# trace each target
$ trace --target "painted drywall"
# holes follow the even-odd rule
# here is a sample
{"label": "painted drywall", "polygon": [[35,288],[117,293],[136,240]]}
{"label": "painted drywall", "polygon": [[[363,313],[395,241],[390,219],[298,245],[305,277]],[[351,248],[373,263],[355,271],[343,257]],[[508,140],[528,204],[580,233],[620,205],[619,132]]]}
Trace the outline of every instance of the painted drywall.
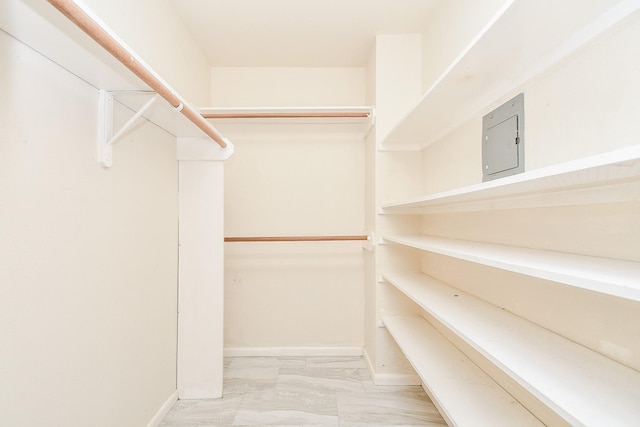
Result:
{"label": "painted drywall", "polygon": [[[3,424],[14,426],[109,426],[138,427],[146,425],[176,389],[177,199],[177,166],[174,138],[149,123],[142,123],[124,137],[114,148],[114,167],[105,170],[96,158],[98,91],[0,31],[0,92],[3,100],[0,110],[0,337],[2,344],[0,352],[0,405]],[[117,120],[120,124],[132,113],[116,107]]]}
{"label": "painted drywall", "polygon": [[395,125],[414,104],[418,101],[421,94],[421,59],[422,39],[419,34],[401,34],[399,35],[380,35],[376,37],[376,82],[375,91],[377,116],[376,127],[376,137],[378,142],[382,141]]}
{"label": "painted drywall", "polygon": [[482,1],[468,0],[440,1],[434,11],[429,23],[422,33],[422,92],[427,91],[432,85],[456,59],[459,55],[497,12],[510,1],[500,0],[486,0]]}
{"label": "painted drywall", "polygon": [[210,65],[202,52],[183,23],[169,0],[84,0],[85,4],[93,11],[146,62],[189,102],[197,106],[207,106],[209,102]]}
{"label": "painted drywall", "polygon": [[[362,347],[362,251],[360,242],[301,243],[226,243],[225,248],[225,339],[226,347]],[[347,235],[363,233],[363,142],[358,140],[306,140],[301,137],[289,140],[235,140],[236,153],[225,165],[225,232],[227,236]]]}
{"label": "painted drywall", "polygon": [[557,66],[525,86],[526,142],[526,169],[531,170],[545,166],[637,144],[640,131],[640,106],[637,101],[640,96],[640,87],[637,77],[640,73],[640,51],[635,43],[640,37],[640,12],[636,12]]}
{"label": "painted drywall", "polygon": [[250,107],[329,106],[366,105],[365,68],[264,68],[242,67],[214,67],[211,71],[211,105],[217,107],[226,107],[235,106]]}
{"label": "painted drywall", "polygon": [[[361,349],[364,343],[363,243],[357,242],[225,243],[225,347],[237,351],[300,353],[304,351],[337,352]],[[290,128],[246,125],[242,128],[224,132],[235,143],[235,153],[225,164],[225,236],[343,235],[362,234],[364,230],[364,141],[362,135],[327,132],[314,126]],[[212,73],[212,97],[214,105],[251,106],[296,106],[365,105],[364,69],[243,69],[213,68]]]}

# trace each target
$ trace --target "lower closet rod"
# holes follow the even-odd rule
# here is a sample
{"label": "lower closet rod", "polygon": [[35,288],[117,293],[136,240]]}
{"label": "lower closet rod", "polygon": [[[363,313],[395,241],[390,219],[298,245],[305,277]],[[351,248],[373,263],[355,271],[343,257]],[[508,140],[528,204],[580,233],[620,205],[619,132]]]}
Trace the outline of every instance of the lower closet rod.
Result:
{"label": "lower closet rod", "polygon": [[368,235],[348,235],[346,236],[279,236],[257,237],[225,237],[224,242],[280,242],[303,241],[364,241],[368,240]]}

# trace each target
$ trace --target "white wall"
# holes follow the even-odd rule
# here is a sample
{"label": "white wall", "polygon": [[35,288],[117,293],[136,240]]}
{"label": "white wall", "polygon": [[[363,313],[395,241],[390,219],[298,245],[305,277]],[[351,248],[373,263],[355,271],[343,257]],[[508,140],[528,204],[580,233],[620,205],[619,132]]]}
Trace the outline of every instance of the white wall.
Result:
{"label": "white wall", "polygon": [[525,86],[526,142],[526,166],[528,170],[637,144],[640,130],[639,107],[640,87],[637,77],[640,73],[640,53],[635,45],[640,36],[640,12],[632,15],[565,61]]}
{"label": "white wall", "polygon": [[[177,166],[174,137],[147,123],[126,136],[114,149],[115,166],[107,170],[96,161],[98,91],[0,31],[0,94],[0,255],[0,404],[3,426],[121,426],[144,427],[176,388]],[[128,112],[116,109],[120,123]]]}
{"label": "white wall", "polygon": [[197,106],[207,106],[209,102],[210,65],[204,54],[196,44],[169,0],[83,0],[86,5],[93,11],[121,38],[177,91],[188,101]]}
{"label": "white wall", "polygon": [[423,92],[429,89],[432,85],[458,56],[461,51],[465,48],[489,21],[508,1],[504,0],[450,0],[439,2],[422,34],[422,80]]}
{"label": "white wall", "polygon": [[274,107],[305,106],[366,105],[364,68],[262,68],[240,67],[214,67],[211,71],[211,105],[223,107],[235,106],[252,107],[270,106]]}
{"label": "white wall", "polygon": [[[278,349],[289,353],[304,352],[306,348],[332,352],[363,348],[363,259],[361,242],[315,242],[280,243],[226,243],[225,249],[225,347],[237,349],[258,348],[263,352]],[[224,131],[234,141],[236,153],[225,164],[225,236],[343,235],[364,233],[364,142],[361,136],[350,134],[333,134],[313,126],[286,129],[266,126],[252,127],[248,125],[238,131]],[[212,72],[212,99],[214,105],[251,106],[292,106],[365,105],[364,69],[268,69],[214,68]]]}

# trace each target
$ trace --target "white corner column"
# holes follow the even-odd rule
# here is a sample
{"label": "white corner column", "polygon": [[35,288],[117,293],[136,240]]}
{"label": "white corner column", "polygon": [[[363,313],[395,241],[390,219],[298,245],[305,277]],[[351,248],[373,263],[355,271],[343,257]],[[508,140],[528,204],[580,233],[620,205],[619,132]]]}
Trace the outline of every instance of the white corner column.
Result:
{"label": "white corner column", "polygon": [[224,161],[233,154],[233,146],[230,142],[224,150],[205,138],[178,138],[179,182],[179,263],[177,388],[180,399],[222,398],[224,343],[223,339],[224,263]]}

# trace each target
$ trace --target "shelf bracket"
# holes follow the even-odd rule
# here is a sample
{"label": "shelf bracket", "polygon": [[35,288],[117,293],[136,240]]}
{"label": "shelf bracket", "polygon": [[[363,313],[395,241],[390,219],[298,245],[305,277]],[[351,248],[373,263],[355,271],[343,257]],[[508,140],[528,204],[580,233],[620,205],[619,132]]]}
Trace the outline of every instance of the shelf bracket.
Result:
{"label": "shelf bracket", "polygon": [[125,134],[160,97],[157,93],[138,110],[118,131],[114,133],[113,124],[114,120],[113,111],[114,97],[112,92],[101,90],[99,101],[99,126],[98,149],[98,160],[107,168],[112,166],[113,162],[113,146],[121,136]]}

